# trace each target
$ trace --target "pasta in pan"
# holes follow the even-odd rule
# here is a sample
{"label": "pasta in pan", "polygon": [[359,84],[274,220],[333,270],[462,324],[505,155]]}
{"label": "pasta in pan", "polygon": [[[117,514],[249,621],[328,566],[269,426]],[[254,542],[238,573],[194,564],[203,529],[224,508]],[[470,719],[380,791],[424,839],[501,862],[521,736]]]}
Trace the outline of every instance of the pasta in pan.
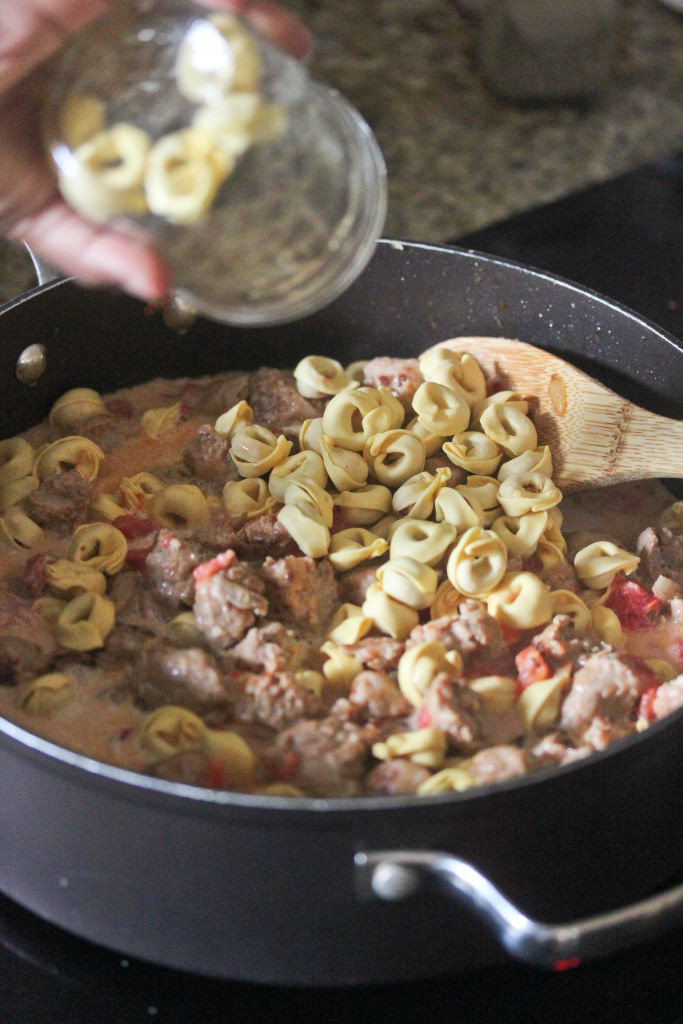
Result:
{"label": "pasta in pan", "polygon": [[[45,422],[0,445],[0,712],[25,727],[98,759],[163,778],[281,798],[455,793],[580,758],[636,731],[683,703],[683,516],[680,504],[659,484],[615,487],[605,507],[591,494],[565,499],[553,481],[553,454],[537,433],[531,396],[494,389],[475,359],[444,345],[415,360],[364,360],[347,367],[333,358],[311,355],[290,371],[231,372],[195,381],[155,380],[107,397],[83,386],[58,397]],[[215,112],[216,118],[249,116],[250,100]],[[177,71],[189,91],[205,88],[185,64]],[[240,145],[237,128],[224,137],[225,152]]]}

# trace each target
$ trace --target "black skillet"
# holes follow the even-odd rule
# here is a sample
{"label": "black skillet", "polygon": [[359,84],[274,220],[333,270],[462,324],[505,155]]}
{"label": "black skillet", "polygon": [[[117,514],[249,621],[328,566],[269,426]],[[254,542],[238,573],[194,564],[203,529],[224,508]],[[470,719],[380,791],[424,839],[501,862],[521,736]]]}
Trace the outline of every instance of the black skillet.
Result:
{"label": "black skillet", "polygon": [[[166,783],[108,767],[52,745],[0,719],[0,889],[47,920],[122,953],[217,977],[300,984],[379,982],[460,970],[500,958],[500,942],[521,959],[550,964],[608,952],[670,926],[681,918],[683,886],[653,896],[680,874],[682,855],[683,711],[589,759],[498,786],[431,798],[363,798],[348,800],[291,800],[245,796]],[[515,337],[556,351],[635,402],[669,416],[680,415],[681,347],[673,338],[626,309],[577,286],[515,264],[464,250],[384,241],[359,281],[333,305],[301,322],[267,329],[233,329],[200,320],[182,337],[167,328],[159,315],[120,295],[86,292],[65,281],[38,288],[4,307],[0,314],[0,437],[9,436],[43,417],[62,390],[80,385],[107,391],[158,375],[181,376],[264,364],[290,365],[309,352],[335,355],[346,361],[378,354],[410,355],[457,333]],[[586,918],[581,927],[542,927],[537,922],[571,922]]]}

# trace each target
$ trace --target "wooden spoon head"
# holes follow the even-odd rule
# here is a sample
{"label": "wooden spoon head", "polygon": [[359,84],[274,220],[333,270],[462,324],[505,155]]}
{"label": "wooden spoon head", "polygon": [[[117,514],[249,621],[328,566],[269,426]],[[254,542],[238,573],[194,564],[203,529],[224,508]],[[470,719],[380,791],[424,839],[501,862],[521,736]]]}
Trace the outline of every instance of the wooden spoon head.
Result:
{"label": "wooden spoon head", "polygon": [[517,340],[497,337],[463,337],[447,339],[429,351],[443,347],[472,354],[487,376],[490,390],[512,390],[522,393],[529,403],[529,413],[537,429],[539,444],[550,445],[554,467],[553,480],[565,492],[584,488],[655,476],[683,475],[680,464],[677,471],[673,456],[671,471],[667,472],[653,457],[656,448],[661,449],[662,425],[676,428],[675,422],[637,408],[583,372],[550,352]]}

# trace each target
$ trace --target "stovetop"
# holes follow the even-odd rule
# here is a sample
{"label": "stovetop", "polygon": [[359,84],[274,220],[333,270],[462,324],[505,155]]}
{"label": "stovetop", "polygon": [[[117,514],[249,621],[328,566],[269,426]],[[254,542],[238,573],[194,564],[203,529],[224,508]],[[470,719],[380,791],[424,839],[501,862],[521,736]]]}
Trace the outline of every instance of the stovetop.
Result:
{"label": "stovetop", "polygon": [[[389,985],[343,989],[288,989],[201,978],[139,962],[68,935],[0,896],[0,1024],[269,1024],[323,1020],[328,1024],[356,1024],[389,1022],[423,1024],[616,1024],[683,1024],[683,935],[681,931],[564,973],[543,972],[509,962],[459,976]],[[602,293],[630,307],[676,335],[682,335],[680,261],[682,160],[679,155],[455,241],[457,244],[511,258],[559,274]]]}

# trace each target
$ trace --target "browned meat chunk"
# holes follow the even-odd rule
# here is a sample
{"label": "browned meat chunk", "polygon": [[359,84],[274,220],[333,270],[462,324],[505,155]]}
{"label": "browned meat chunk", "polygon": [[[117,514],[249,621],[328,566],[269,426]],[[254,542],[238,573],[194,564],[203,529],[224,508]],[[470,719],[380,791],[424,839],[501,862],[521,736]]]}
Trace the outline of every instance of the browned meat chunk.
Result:
{"label": "browned meat chunk", "polygon": [[362,780],[371,759],[371,746],[379,737],[376,728],[331,716],[322,720],[302,720],[278,737],[278,746],[281,757],[276,773],[309,794],[324,796],[352,796],[362,791]]}
{"label": "browned meat chunk", "polygon": [[683,589],[683,533],[673,531],[663,526],[657,531],[650,527],[640,534],[637,543],[637,551],[641,560],[638,570],[638,578],[645,589],[651,589],[658,576],[664,576]]}
{"label": "browned meat chunk", "polygon": [[563,562],[554,565],[546,569],[541,566],[534,570],[541,579],[549,586],[551,590],[563,589],[568,590],[576,594],[580,593],[580,586],[573,565],[568,562]]}
{"label": "browned meat chunk", "polygon": [[397,669],[399,660],[405,649],[405,643],[387,636],[369,636],[354,644],[345,646],[344,651],[352,656],[364,666],[369,669],[387,672]]}
{"label": "browned meat chunk", "polygon": [[567,615],[556,615],[548,626],[539,634],[532,638],[532,645],[538,649],[554,669],[568,663],[575,664],[587,656],[600,650],[604,647],[599,641],[576,636],[572,619]]}
{"label": "browned meat chunk", "polygon": [[375,387],[384,386],[393,392],[408,411],[412,408],[412,400],[423,379],[418,367],[418,360],[413,358],[405,359],[386,357],[378,357],[365,364],[363,376],[364,384]]}
{"label": "browned meat chunk", "polygon": [[292,373],[266,367],[258,370],[251,376],[249,399],[254,415],[255,422],[267,427],[278,434],[282,433],[289,438],[297,439],[304,420],[321,416],[324,406],[322,401],[308,399],[299,394]]}
{"label": "browned meat chunk", "polygon": [[266,592],[272,617],[294,624],[305,625],[312,629],[319,629],[328,622],[337,604],[337,586],[332,565],[326,560],[317,561],[307,556],[288,556],[277,560],[267,557],[261,570],[261,574],[266,584]]}
{"label": "browned meat chunk", "polygon": [[405,795],[415,793],[421,784],[430,778],[431,774],[428,769],[404,758],[394,758],[381,763],[371,770],[365,781],[365,789],[367,793],[374,795]]}
{"label": "browned meat chunk", "polygon": [[525,774],[529,766],[527,754],[521,749],[510,745],[498,745],[481,750],[472,757],[467,766],[467,771],[473,775],[483,784],[499,782],[514,778]]}
{"label": "browned meat chunk", "polygon": [[203,550],[211,555],[229,549],[237,550],[238,544],[238,536],[230,521],[221,514],[212,518],[195,529],[192,536],[193,541],[197,546],[199,550]]}
{"label": "browned meat chunk", "polygon": [[49,655],[31,641],[21,637],[5,634],[0,637],[0,686],[13,687],[31,680],[45,671],[49,665],[51,659]]}
{"label": "browned meat chunk", "polygon": [[338,581],[340,601],[361,606],[365,600],[368,588],[376,581],[376,566],[361,565],[342,573],[338,577]]}
{"label": "browned meat chunk", "polygon": [[198,557],[186,542],[174,536],[167,530],[160,530],[154,549],[146,556],[145,565],[148,582],[156,597],[172,608],[178,608],[182,605],[188,606],[192,604],[194,595],[194,581],[192,573],[198,562]]}
{"label": "browned meat chunk", "polygon": [[610,732],[629,725],[637,699],[653,682],[654,676],[642,660],[632,655],[614,652],[601,652],[590,657],[582,668],[575,672],[571,687],[562,705],[560,725],[573,737],[582,738],[595,718],[604,721]]}
{"label": "browned meat chunk", "polygon": [[50,474],[44,478],[37,489],[30,494],[27,500],[28,514],[39,525],[49,525],[52,530],[58,523],[70,530],[80,521],[84,521],[86,512],[90,503],[93,487],[75,468]]}
{"label": "browned meat chunk", "polygon": [[29,558],[24,567],[21,577],[21,584],[23,588],[30,597],[36,598],[44,594],[47,587],[47,565],[54,560],[51,556],[43,552],[41,552]]}
{"label": "browned meat chunk", "polygon": [[268,603],[263,595],[264,585],[259,576],[244,564],[235,560],[232,564],[196,582],[193,610],[197,626],[206,637],[210,645],[219,653],[224,653],[244,635],[255,623],[257,617],[262,617],[268,612]]}
{"label": "browned meat chunk", "polygon": [[238,555],[244,556],[253,559],[269,556],[275,557],[299,552],[299,548],[285,528],[274,515],[266,514],[248,521],[238,532],[235,539],[234,548]]}
{"label": "browned meat chunk", "polygon": [[460,605],[457,616],[446,615],[416,627],[412,631],[407,642],[408,647],[430,641],[439,641],[449,650],[455,649],[462,655],[466,671],[470,675],[510,674],[513,666],[512,656],[505,642],[500,625],[478,601],[467,600]]}
{"label": "browned meat chunk", "polygon": [[130,676],[131,684],[143,706],[152,708],[167,704],[179,704],[192,710],[202,712],[228,704],[228,695],[215,662],[211,655],[201,648],[176,648],[156,639],[151,639],[143,646],[140,660],[131,665]]}
{"label": "browned meat chunk", "polygon": [[355,676],[348,697],[352,715],[356,720],[367,721],[376,719],[397,718],[409,714],[411,706],[398,687],[384,672],[364,671]]}
{"label": "browned meat chunk", "polygon": [[239,474],[230,455],[230,442],[215,431],[210,425],[203,425],[198,430],[194,438],[188,443],[183,452],[183,462],[192,475],[202,480],[218,480],[222,482],[239,479]]}
{"label": "browned meat chunk", "polygon": [[589,745],[585,744],[577,747],[573,745],[567,734],[559,731],[546,734],[531,747],[530,753],[536,764],[539,767],[568,763],[593,752],[593,748]]}
{"label": "browned meat chunk", "polygon": [[661,718],[679,708],[683,705],[683,674],[660,685],[653,702],[653,710],[656,718]]}
{"label": "browned meat chunk", "polygon": [[249,388],[249,375],[245,372],[232,370],[213,379],[206,388],[198,391],[194,395],[189,394],[184,397],[184,403],[189,408],[194,408],[215,419],[240,401],[248,398]]}
{"label": "browned meat chunk", "polygon": [[255,672],[260,671],[271,673],[287,670],[294,670],[306,661],[310,654],[310,648],[307,643],[298,639],[292,631],[286,629],[280,622],[269,622],[261,626],[251,628],[239,643],[232,648],[231,654],[236,664],[241,665]]}
{"label": "browned meat chunk", "polygon": [[316,694],[302,685],[293,674],[286,672],[279,672],[274,674],[248,674],[242,677],[240,694],[236,699],[234,715],[243,722],[258,722],[276,730],[282,730],[297,723],[302,719],[310,719],[323,712],[320,699]]}
{"label": "browned meat chunk", "polygon": [[451,748],[464,753],[472,753],[481,748],[483,741],[483,735],[481,722],[482,708],[480,699],[476,693],[460,686],[449,677],[447,673],[438,673],[426,691],[419,713],[419,725],[433,727],[446,733]]}

